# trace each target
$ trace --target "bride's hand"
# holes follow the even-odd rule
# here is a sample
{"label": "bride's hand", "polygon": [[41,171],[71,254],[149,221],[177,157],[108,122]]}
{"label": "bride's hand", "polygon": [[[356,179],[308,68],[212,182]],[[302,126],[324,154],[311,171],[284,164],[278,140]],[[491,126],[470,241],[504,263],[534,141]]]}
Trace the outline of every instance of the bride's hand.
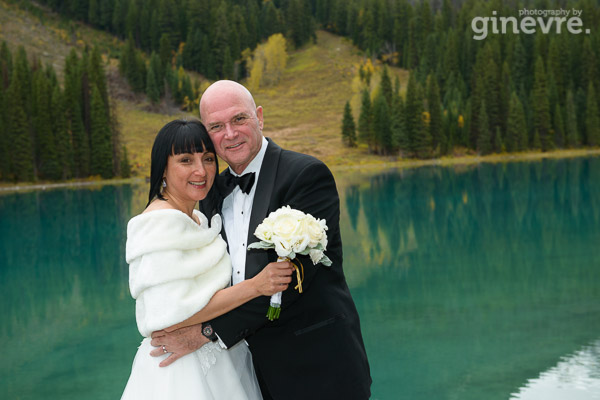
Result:
{"label": "bride's hand", "polygon": [[256,290],[263,296],[270,296],[276,293],[286,290],[289,284],[292,280],[291,276],[294,269],[293,264],[289,261],[283,261],[281,262],[274,262],[270,263],[258,274],[253,278],[251,280]]}

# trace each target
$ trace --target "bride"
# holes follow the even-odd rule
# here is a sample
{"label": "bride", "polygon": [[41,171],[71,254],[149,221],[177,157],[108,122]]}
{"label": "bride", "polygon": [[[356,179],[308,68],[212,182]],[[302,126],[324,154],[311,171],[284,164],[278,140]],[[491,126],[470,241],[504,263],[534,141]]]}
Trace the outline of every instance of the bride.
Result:
{"label": "bride", "polygon": [[230,287],[231,265],[225,242],[220,235],[222,221],[218,214],[211,217],[210,225],[207,217],[195,209],[198,201],[212,194],[211,190],[218,170],[218,164],[214,147],[203,125],[197,121],[175,120],[164,126],[157,135],[152,150],[149,201],[143,213],[129,220],[127,231],[126,259],[130,266],[129,282],[131,294],[136,300],[136,318],[138,329],[144,338],[134,359],[131,374],[122,396],[123,400],[141,400],[158,399],[249,400],[262,399],[252,364],[251,355],[244,341],[228,349],[221,348],[218,342],[211,342],[167,367],[159,367],[159,362],[169,356],[169,349],[162,345],[163,356],[156,358],[149,354],[155,348],[150,345],[152,331],[171,331],[213,319],[256,297],[267,296],[286,289],[291,280],[292,267],[288,262],[272,263],[256,276]]}

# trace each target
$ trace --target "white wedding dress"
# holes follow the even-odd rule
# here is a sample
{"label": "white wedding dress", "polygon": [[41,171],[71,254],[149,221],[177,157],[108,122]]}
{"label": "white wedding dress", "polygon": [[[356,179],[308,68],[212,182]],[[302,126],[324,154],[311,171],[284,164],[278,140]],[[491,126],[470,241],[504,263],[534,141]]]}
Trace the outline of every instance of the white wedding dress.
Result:
{"label": "white wedding dress", "polygon": [[154,348],[150,343],[150,334],[187,319],[206,305],[215,292],[227,286],[231,277],[231,265],[225,242],[220,236],[221,220],[218,215],[214,216],[209,228],[207,218],[197,210],[193,211],[201,222],[200,226],[182,212],[175,210],[157,210],[136,216],[129,221],[127,232],[126,259],[130,266],[129,282],[131,294],[136,300],[136,318],[138,329],[144,338],[134,359],[132,371],[121,400],[182,399],[207,400],[258,400],[262,399],[252,364],[251,355],[245,342],[241,342],[229,349],[223,349],[216,343],[209,343],[198,350],[185,356],[166,367],[160,368],[158,364],[170,354],[154,357],[149,354]]}

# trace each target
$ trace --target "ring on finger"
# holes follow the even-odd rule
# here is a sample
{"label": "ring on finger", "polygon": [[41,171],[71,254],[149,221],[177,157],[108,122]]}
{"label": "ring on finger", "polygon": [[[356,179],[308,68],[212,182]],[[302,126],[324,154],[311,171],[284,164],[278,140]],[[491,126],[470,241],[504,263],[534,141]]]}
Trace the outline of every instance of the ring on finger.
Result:
{"label": "ring on finger", "polygon": [[168,352],[165,345],[162,345],[162,347],[163,353],[167,353]]}

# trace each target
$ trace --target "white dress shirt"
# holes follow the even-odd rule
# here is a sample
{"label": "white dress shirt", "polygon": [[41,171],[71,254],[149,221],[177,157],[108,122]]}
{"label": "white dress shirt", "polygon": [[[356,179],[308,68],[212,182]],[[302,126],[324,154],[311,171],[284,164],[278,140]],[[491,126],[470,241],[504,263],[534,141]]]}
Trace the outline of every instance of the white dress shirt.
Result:
{"label": "white dress shirt", "polygon": [[248,194],[243,193],[237,185],[232,192],[223,200],[222,212],[232,265],[232,284],[234,285],[245,280],[245,266],[249,225],[253,201],[255,194],[260,171],[268,143],[268,142],[263,136],[261,147],[258,153],[242,173],[243,174],[237,175],[230,167],[230,171],[234,176],[240,176],[251,172],[255,172],[255,180],[253,186]]}

